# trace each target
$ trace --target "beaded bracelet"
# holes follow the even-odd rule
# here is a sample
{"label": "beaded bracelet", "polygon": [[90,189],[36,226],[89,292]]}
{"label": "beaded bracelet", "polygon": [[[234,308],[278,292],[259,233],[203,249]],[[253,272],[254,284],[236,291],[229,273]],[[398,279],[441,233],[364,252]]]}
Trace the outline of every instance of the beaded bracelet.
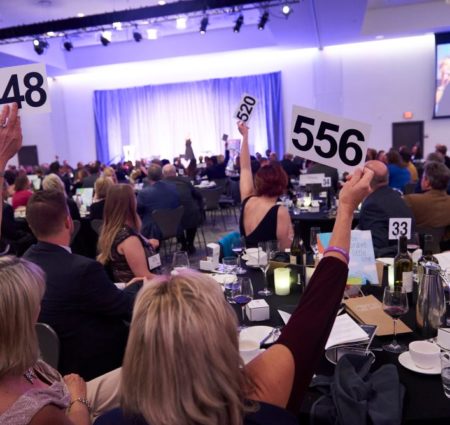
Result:
{"label": "beaded bracelet", "polygon": [[328,252],[335,252],[339,253],[344,256],[348,264],[350,260],[349,254],[347,251],[342,248],[335,246],[329,246],[331,247],[326,248],[324,252],[324,254]]}
{"label": "beaded bracelet", "polygon": [[90,413],[91,409],[91,407],[89,402],[86,398],[80,397],[78,397],[78,398],[70,402],[69,409],[70,409],[75,402],[79,402],[85,405]]}

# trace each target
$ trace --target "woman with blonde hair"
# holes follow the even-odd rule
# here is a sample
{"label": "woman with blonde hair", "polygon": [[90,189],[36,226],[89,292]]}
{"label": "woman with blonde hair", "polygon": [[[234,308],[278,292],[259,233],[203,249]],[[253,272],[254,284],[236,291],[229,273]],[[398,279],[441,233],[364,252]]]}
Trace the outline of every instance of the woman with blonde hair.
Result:
{"label": "woman with blonde hair", "polygon": [[236,313],[224,300],[222,291],[215,281],[208,276],[191,271],[181,272],[174,276],[157,277],[145,285],[136,298],[124,362],[121,387],[122,409],[116,409],[99,418],[95,425],[293,425],[299,422],[293,413],[297,410],[320,359],[340,305],[347,280],[350,242],[350,233],[354,210],[369,192],[373,171],[357,171],[343,187],[340,194],[340,203],[330,244],[303,294],[301,301],[275,344],[244,366],[239,354]]}
{"label": "woman with blonde hair", "polygon": [[42,186],[43,190],[54,190],[64,194],[71,217],[74,220],[80,220],[80,213],[77,205],[75,201],[67,196],[65,189],[64,183],[58,175],[53,173],[48,175],[43,179]]}
{"label": "woman with blonde hair", "polygon": [[149,258],[155,255],[153,244],[157,247],[158,241],[145,239],[140,233],[141,221],[136,210],[136,197],[133,188],[127,184],[118,184],[110,187],[106,198],[103,218],[103,224],[98,243],[98,261],[109,268],[115,282],[127,282],[136,277],[154,277],[149,267]]}
{"label": "woman with blonde hair", "polygon": [[95,181],[94,190],[95,195],[94,200],[90,207],[90,220],[97,219],[102,220],[107,193],[110,187],[114,186],[114,182],[109,177],[101,176]]}
{"label": "woman with blonde hair", "polygon": [[117,176],[115,170],[111,167],[108,166],[103,169],[103,176],[110,179],[112,182],[112,183],[116,184],[118,183]]}

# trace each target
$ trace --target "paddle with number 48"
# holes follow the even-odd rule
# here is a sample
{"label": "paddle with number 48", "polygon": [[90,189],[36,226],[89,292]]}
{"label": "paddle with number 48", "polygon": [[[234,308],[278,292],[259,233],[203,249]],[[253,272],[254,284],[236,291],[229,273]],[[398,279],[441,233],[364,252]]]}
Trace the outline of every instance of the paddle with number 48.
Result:
{"label": "paddle with number 48", "polygon": [[29,65],[19,66],[14,67],[0,68],[0,105],[5,104],[17,103],[21,113],[38,112],[50,112],[50,104],[48,94],[47,78],[44,64],[33,64]]}
{"label": "paddle with number 48", "polygon": [[297,151],[298,155],[304,158],[342,170],[350,171],[364,163],[367,149],[367,143],[371,127],[367,124],[328,114],[318,111],[298,106],[293,106],[292,116],[291,137],[292,144]]}

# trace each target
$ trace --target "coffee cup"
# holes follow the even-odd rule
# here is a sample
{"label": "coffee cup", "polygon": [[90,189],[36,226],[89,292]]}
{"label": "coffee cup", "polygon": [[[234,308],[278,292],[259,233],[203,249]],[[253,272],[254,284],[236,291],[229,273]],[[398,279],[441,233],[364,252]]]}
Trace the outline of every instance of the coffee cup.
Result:
{"label": "coffee cup", "polygon": [[430,369],[439,365],[440,359],[440,348],[435,344],[425,341],[414,341],[409,344],[409,350],[410,356],[415,365],[419,368],[424,369]]}
{"label": "coffee cup", "polygon": [[239,351],[241,356],[245,363],[249,362],[250,361],[259,354],[260,348],[260,346],[258,342],[253,340],[247,339],[243,339],[239,341]]}
{"label": "coffee cup", "polygon": [[440,328],[438,329],[437,340],[437,344],[441,347],[447,350],[450,350],[450,328]]}

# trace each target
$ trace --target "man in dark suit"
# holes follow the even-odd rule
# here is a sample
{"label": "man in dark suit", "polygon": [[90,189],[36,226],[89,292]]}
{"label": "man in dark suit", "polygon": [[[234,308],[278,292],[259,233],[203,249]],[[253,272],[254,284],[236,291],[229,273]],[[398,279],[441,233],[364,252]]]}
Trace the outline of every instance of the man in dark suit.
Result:
{"label": "man in dark suit", "polygon": [[167,164],[162,169],[164,180],[174,185],[180,197],[180,203],[184,206],[184,211],[181,223],[183,228],[183,231],[179,237],[179,241],[182,246],[182,250],[186,251],[190,254],[195,253],[194,241],[197,228],[202,223],[202,205],[203,199],[200,193],[191,183],[188,178],[176,175],[176,169],[172,164]]}
{"label": "man in dark suit", "polygon": [[376,257],[393,256],[397,253],[397,241],[389,239],[388,235],[390,218],[411,218],[414,230],[414,219],[411,209],[406,205],[399,192],[389,187],[389,173],[387,167],[383,162],[376,160],[367,161],[364,166],[374,171],[374,176],[371,183],[372,193],[366,197],[362,204],[360,214],[358,226],[360,230],[370,230],[372,234],[372,239]]}
{"label": "man in dark suit", "polygon": [[152,163],[148,169],[148,185],[139,192],[137,199],[137,211],[142,220],[142,228],[141,232],[145,237],[159,239],[161,238],[161,232],[157,225],[153,222],[152,215],[152,211],[159,209],[172,209],[177,208],[180,204],[180,199],[176,188],[172,185],[162,180],[162,170],[160,165]]}
{"label": "man in dark suit", "polygon": [[293,161],[293,155],[289,153],[286,153],[280,163],[282,167],[285,171],[289,177],[293,177],[297,178],[299,175],[300,171],[300,167],[296,164]]}
{"label": "man in dark suit", "polygon": [[71,253],[69,246],[73,226],[64,195],[55,191],[42,191],[36,193],[31,197],[27,206],[26,216],[30,227],[38,240],[37,244],[28,249],[23,257],[40,266],[46,274],[46,289],[42,302],[38,321],[49,324],[56,332],[60,340],[60,356],[58,369],[61,374],[77,373],[88,381],[121,365],[128,334],[128,327],[123,320],[130,320],[133,304],[134,294],[119,290],[110,280],[101,264],[91,259]]}

